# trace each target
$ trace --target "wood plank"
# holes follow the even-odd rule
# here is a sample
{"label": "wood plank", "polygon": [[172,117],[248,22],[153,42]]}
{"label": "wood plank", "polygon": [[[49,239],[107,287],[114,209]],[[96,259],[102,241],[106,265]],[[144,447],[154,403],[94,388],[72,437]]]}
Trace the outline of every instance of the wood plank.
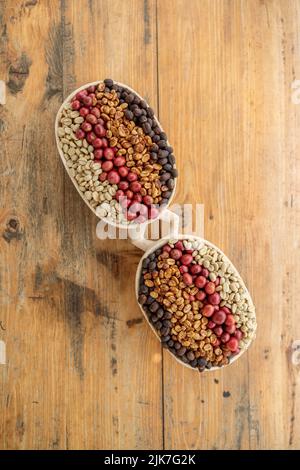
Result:
{"label": "wood plank", "polygon": [[[0,424],[1,448],[70,448],[160,448],[162,444],[161,359],[160,346],[144,323],[134,297],[134,276],[140,253],[126,241],[98,241],[95,235],[96,221],[65,176],[56,149],[52,129],[55,115],[62,99],[74,86],[109,76],[132,85],[156,107],[156,20],[155,2],[130,1],[130,5],[120,1],[52,2],[27,2],[28,6],[11,1],[2,3],[2,27],[6,34],[2,44],[2,54],[6,61],[2,71],[8,83],[7,105],[1,111],[1,128],[5,142],[1,159],[1,246],[1,319],[6,330],[0,332],[7,345],[8,364],[1,368],[1,413]],[[18,228],[14,228],[13,218],[17,219]]]}
{"label": "wood plank", "polygon": [[224,250],[236,265],[247,283],[256,303],[259,326],[257,338],[251,349],[238,363],[222,371],[201,375],[182,368],[165,353],[164,362],[165,448],[224,448],[228,449],[267,448],[299,448],[300,441],[299,409],[299,366],[293,366],[290,359],[292,341],[299,338],[299,325],[296,321],[297,309],[299,267],[296,262],[299,243],[299,207],[295,195],[299,190],[298,145],[297,128],[300,108],[291,103],[291,83],[299,74],[299,41],[298,32],[300,2],[223,1],[190,1],[187,9],[185,1],[158,1],[159,89],[160,118],[175,147],[180,173],[177,201],[205,203],[205,236]]}

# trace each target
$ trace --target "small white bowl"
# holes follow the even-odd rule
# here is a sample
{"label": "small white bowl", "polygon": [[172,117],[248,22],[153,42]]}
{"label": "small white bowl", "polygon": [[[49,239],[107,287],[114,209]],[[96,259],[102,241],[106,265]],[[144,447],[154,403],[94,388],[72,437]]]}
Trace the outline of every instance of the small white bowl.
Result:
{"label": "small white bowl", "polygon": [[[233,264],[223,252],[223,251],[210,242],[200,237],[185,234],[175,235],[174,239],[179,240],[195,240],[200,241],[212,248],[213,248],[223,255],[226,262],[228,262],[232,268],[234,275],[239,278],[239,282],[245,291],[245,296],[248,301],[249,305],[254,309],[254,315],[256,319],[255,308],[252,299],[246,286],[241,276]],[[138,301],[139,291],[139,282],[142,270],[142,264],[144,259],[161,247],[170,240],[170,237],[165,237],[154,243],[146,252],[145,252],[140,261],[137,269],[135,283],[135,288],[136,298],[139,306],[148,324],[160,342],[160,337],[157,331],[154,327],[150,322],[147,315]],[[206,369],[202,372],[208,372],[222,369],[225,367],[229,366],[243,355],[244,353],[249,347],[253,340],[255,336],[247,343],[245,348],[242,350],[230,360],[229,364],[218,367],[211,367],[210,369]],[[182,365],[187,367],[198,372],[198,369],[192,367],[188,364],[183,362],[177,357],[167,348],[165,348],[171,355],[175,359]]]}
{"label": "small white bowl", "polygon": [[[70,175],[68,166],[64,157],[62,149],[60,148],[59,141],[58,130],[60,118],[65,105],[72,100],[72,99],[78,92],[87,88],[90,86],[97,86],[104,81],[97,81],[95,82],[87,83],[73,91],[64,101],[60,107],[57,113],[55,121],[55,134],[58,151],[66,171],[80,196],[84,201],[92,212],[100,219],[102,218],[97,214],[96,209],[94,209],[84,197],[79,188],[77,183],[74,178]],[[128,229],[128,227],[133,226],[142,225],[146,227],[148,224],[153,222],[158,219],[160,219],[162,214],[167,210],[171,203],[173,199],[176,190],[177,178],[174,178],[174,187],[170,198],[167,205],[163,206],[160,210],[158,216],[154,219],[150,219],[142,224],[133,223],[129,224],[121,224],[116,222],[111,219],[107,218],[102,219],[108,224],[114,227],[121,229]],[[145,101],[137,92],[128,86],[119,82],[114,81],[115,84],[123,87],[127,89]],[[156,116],[154,115],[153,119],[156,121],[158,127],[163,131],[163,129]],[[174,168],[176,168],[176,164],[175,162]],[[166,142],[170,145],[168,141]]]}

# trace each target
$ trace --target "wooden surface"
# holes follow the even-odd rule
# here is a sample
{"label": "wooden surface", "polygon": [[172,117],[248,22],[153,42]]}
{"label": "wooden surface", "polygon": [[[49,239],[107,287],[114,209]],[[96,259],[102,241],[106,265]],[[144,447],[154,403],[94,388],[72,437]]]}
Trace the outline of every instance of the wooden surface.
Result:
{"label": "wooden surface", "polygon": [[[300,77],[300,1],[290,0],[112,0],[0,0],[0,80],[6,80],[7,103],[0,107],[0,231],[0,339],[7,344],[7,365],[0,365],[0,449],[222,449],[300,448],[300,365],[292,361],[294,340],[300,339],[299,305],[300,187],[300,106],[292,102],[292,82]],[[256,303],[259,327],[256,341],[242,359],[225,370],[200,375],[183,367],[164,352],[144,321],[134,298],[134,275],[141,253],[126,241],[99,241],[95,237],[96,218],[87,208],[64,173],[56,148],[53,129],[55,115],[62,100],[76,86],[109,76],[132,86],[154,106],[174,148],[180,173],[176,202],[205,203],[205,237],[222,248],[238,267]]]}

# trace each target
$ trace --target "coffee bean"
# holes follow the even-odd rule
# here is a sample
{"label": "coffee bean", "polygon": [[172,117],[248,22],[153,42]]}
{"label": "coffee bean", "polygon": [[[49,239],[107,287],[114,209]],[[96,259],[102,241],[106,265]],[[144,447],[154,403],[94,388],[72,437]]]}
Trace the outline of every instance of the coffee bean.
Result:
{"label": "coffee bean", "polygon": [[167,310],[164,314],[164,320],[168,320],[172,318],[172,316],[173,316],[171,312],[167,312]]}
{"label": "coffee bean", "polygon": [[151,319],[152,323],[156,323],[158,320],[157,316],[155,314],[151,316]]}
{"label": "coffee bean", "polygon": [[172,339],[167,342],[169,343],[167,343],[170,348],[172,348],[174,344],[174,342]]}
{"label": "coffee bean", "polygon": [[172,154],[168,156],[168,159],[171,164],[174,164],[175,163],[175,159],[174,154],[173,156]]}
{"label": "coffee bean", "polygon": [[169,189],[173,189],[175,184],[174,179],[170,179],[167,181],[167,185]]}
{"label": "coffee bean", "polygon": [[141,108],[146,109],[147,109],[147,103],[143,100],[141,100],[140,103]]}
{"label": "coffee bean", "polygon": [[151,152],[150,155],[152,159],[154,162],[158,160],[158,156],[157,153],[153,152]]}
{"label": "coffee bean", "polygon": [[160,177],[160,181],[165,182],[170,178],[170,173],[167,173],[167,172],[161,175],[163,176]]}
{"label": "coffee bean", "polygon": [[141,100],[137,95],[134,97],[134,103],[138,105],[140,104]]}
{"label": "coffee bean", "polygon": [[152,129],[150,133],[149,134],[149,135],[151,138],[155,135]]}
{"label": "coffee bean", "polygon": [[147,286],[143,285],[144,286],[141,286],[139,291],[141,295],[142,294],[148,294],[149,290]]}
{"label": "coffee bean", "polygon": [[167,136],[165,132],[161,132],[161,139],[167,141]]}
{"label": "coffee bean", "polygon": [[174,168],[173,167],[170,173],[171,173],[171,174],[174,178],[178,176],[178,170]]}
{"label": "coffee bean", "polygon": [[138,108],[135,108],[133,112],[134,116],[138,117],[142,115],[142,110]]}
{"label": "coffee bean", "polygon": [[157,153],[159,149],[160,148],[156,145],[158,144],[153,143],[151,147],[150,146],[150,151],[153,152]]}
{"label": "coffee bean", "polygon": [[142,305],[144,305],[147,299],[147,296],[143,294],[138,297],[138,302]]}
{"label": "coffee bean", "polygon": [[[152,139],[152,141],[156,143],[157,142],[160,140],[160,136],[156,134],[155,134]],[[158,145],[157,148],[158,150]]]}
{"label": "coffee bean", "polygon": [[134,96],[134,95],[130,93],[131,94],[129,94],[125,97],[125,101],[128,103],[132,103],[133,102],[135,97]]}
{"label": "coffee bean", "polygon": [[172,169],[172,165],[170,163],[167,163],[163,166],[164,170],[168,171],[171,171]]}
{"label": "coffee bean", "polygon": [[172,193],[171,191],[166,191],[162,193],[163,197],[169,199]]}
{"label": "coffee bean", "polygon": [[149,124],[147,123],[149,122],[145,122],[142,126],[143,129],[146,135],[147,134],[150,132],[151,132],[151,128]]}
{"label": "coffee bean", "polygon": [[163,165],[167,164],[168,160],[167,158],[159,158],[159,164]]}
{"label": "coffee bean", "polygon": [[148,305],[152,304],[155,300],[153,297],[149,296],[147,298],[146,304],[147,302],[147,306]]}
{"label": "coffee bean", "polygon": [[153,253],[148,256],[149,261],[151,261],[155,260],[155,253]]}
{"label": "coffee bean", "polygon": [[155,326],[157,330],[160,330],[163,325],[162,324],[160,321],[157,321]]}
{"label": "coffee bean", "polygon": [[156,302],[153,302],[149,308],[151,312],[155,313],[160,307],[159,303],[155,301]]}
{"label": "coffee bean", "polygon": [[156,134],[160,136],[161,130],[159,127],[156,127],[153,129],[155,133]]}
{"label": "coffee bean", "polygon": [[146,123],[147,122],[147,118],[145,116],[141,115],[141,117],[139,119],[139,123],[142,124]]}
{"label": "coffee bean", "polygon": [[175,342],[174,347],[177,351],[178,350],[181,348],[181,344],[179,342]]}
{"label": "coffee bean", "polygon": [[156,250],[155,253],[156,257],[157,257],[161,254],[162,250],[160,249]]}
{"label": "coffee bean", "polygon": [[148,266],[150,262],[150,259],[149,258],[145,258],[142,263],[142,267],[146,269]]}
{"label": "coffee bean", "polygon": [[171,338],[170,335],[166,335],[168,336],[163,336],[161,339],[161,340],[163,343],[167,343],[170,339]]}
{"label": "coffee bean", "polygon": [[110,88],[111,87],[112,87],[114,83],[112,79],[105,79],[104,82],[106,86]]}
{"label": "coffee bean", "polygon": [[168,320],[163,320],[163,325],[166,327],[171,327],[172,325],[172,323]]}
{"label": "coffee bean", "polygon": [[197,365],[197,359],[194,359],[194,360],[190,362],[190,366],[192,367],[196,367]]}
{"label": "coffee bean", "polygon": [[158,143],[159,148],[164,149],[166,149],[167,145],[166,141],[162,140],[161,139]]}
{"label": "coffee bean", "polygon": [[163,318],[165,312],[164,312],[163,308],[159,308],[156,313],[159,319],[162,318]]}
{"label": "coffee bean", "polygon": [[207,362],[204,358],[200,357],[200,359],[199,357],[197,361],[198,365],[198,366],[203,367],[205,367]]}
{"label": "coffee bean", "polygon": [[186,350],[186,348],[182,346],[183,347],[179,347],[181,348],[177,350],[177,355],[179,356],[183,356],[185,354]]}
{"label": "coffee bean", "polygon": [[150,107],[148,107],[147,110],[148,117],[149,116],[152,118],[154,116],[154,112],[152,108]]}
{"label": "coffee bean", "polygon": [[169,154],[168,151],[160,149],[158,152],[158,156],[162,158],[168,157]]}
{"label": "coffee bean", "polygon": [[189,361],[193,361],[195,359],[195,355],[194,355],[193,351],[189,351],[186,355]]}
{"label": "coffee bean", "polygon": [[131,111],[128,109],[127,108],[124,112],[125,117],[129,120],[133,120],[133,115],[132,111]]}
{"label": "coffee bean", "polygon": [[149,268],[148,266],[149,271],[154,271],[156,268],[156,262],[152,261],[149,263]]}
{"label": "coffee bean", "polygon": [[173,148],[171,146],[167,146],[166,149],[168,152],[169,153],[173,153]]}
{"label": "coffee bean", "polygon": [[163,326],[160,330],[162,336],[165,336],[169,334],[170,328],[165,326]]}

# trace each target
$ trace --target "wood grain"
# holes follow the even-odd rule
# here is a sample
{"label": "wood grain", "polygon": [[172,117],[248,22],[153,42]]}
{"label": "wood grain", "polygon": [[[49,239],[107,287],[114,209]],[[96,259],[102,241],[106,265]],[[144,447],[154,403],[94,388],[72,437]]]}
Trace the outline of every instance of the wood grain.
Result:
{"label": "wood grain", "polygon": [[[300,366],[292,363],[292,345],[300,336],[298,317],[300,198],[299,137],[300,105],[292,103],[292,82],[300,77],[300,44],[297,32],[300,24],[300,2],[279,0],[189,0],[154,0],[54,0],[0,1],[0,80],[6,80],[7,104],[0,107],[0,338],[7,346],[7,365],[0,365],[0,449],[220,449],[300,448]],[[175,150],[180,174],[175,202],[205,203],[205,237],[222,248],[241,272],[256,302],[259,327],[256,342],[241,360],[225,370],[201,375],[184,368],[165,353],[143,320],[134,298],[134,275],[141,253],[126,241],[98,241],[95,235],[96,219],[79,197],[65,174],[56,150],[53,130],[55,115],[62,100],[74,87],[108,76],[132,86],[154,106]]]}

